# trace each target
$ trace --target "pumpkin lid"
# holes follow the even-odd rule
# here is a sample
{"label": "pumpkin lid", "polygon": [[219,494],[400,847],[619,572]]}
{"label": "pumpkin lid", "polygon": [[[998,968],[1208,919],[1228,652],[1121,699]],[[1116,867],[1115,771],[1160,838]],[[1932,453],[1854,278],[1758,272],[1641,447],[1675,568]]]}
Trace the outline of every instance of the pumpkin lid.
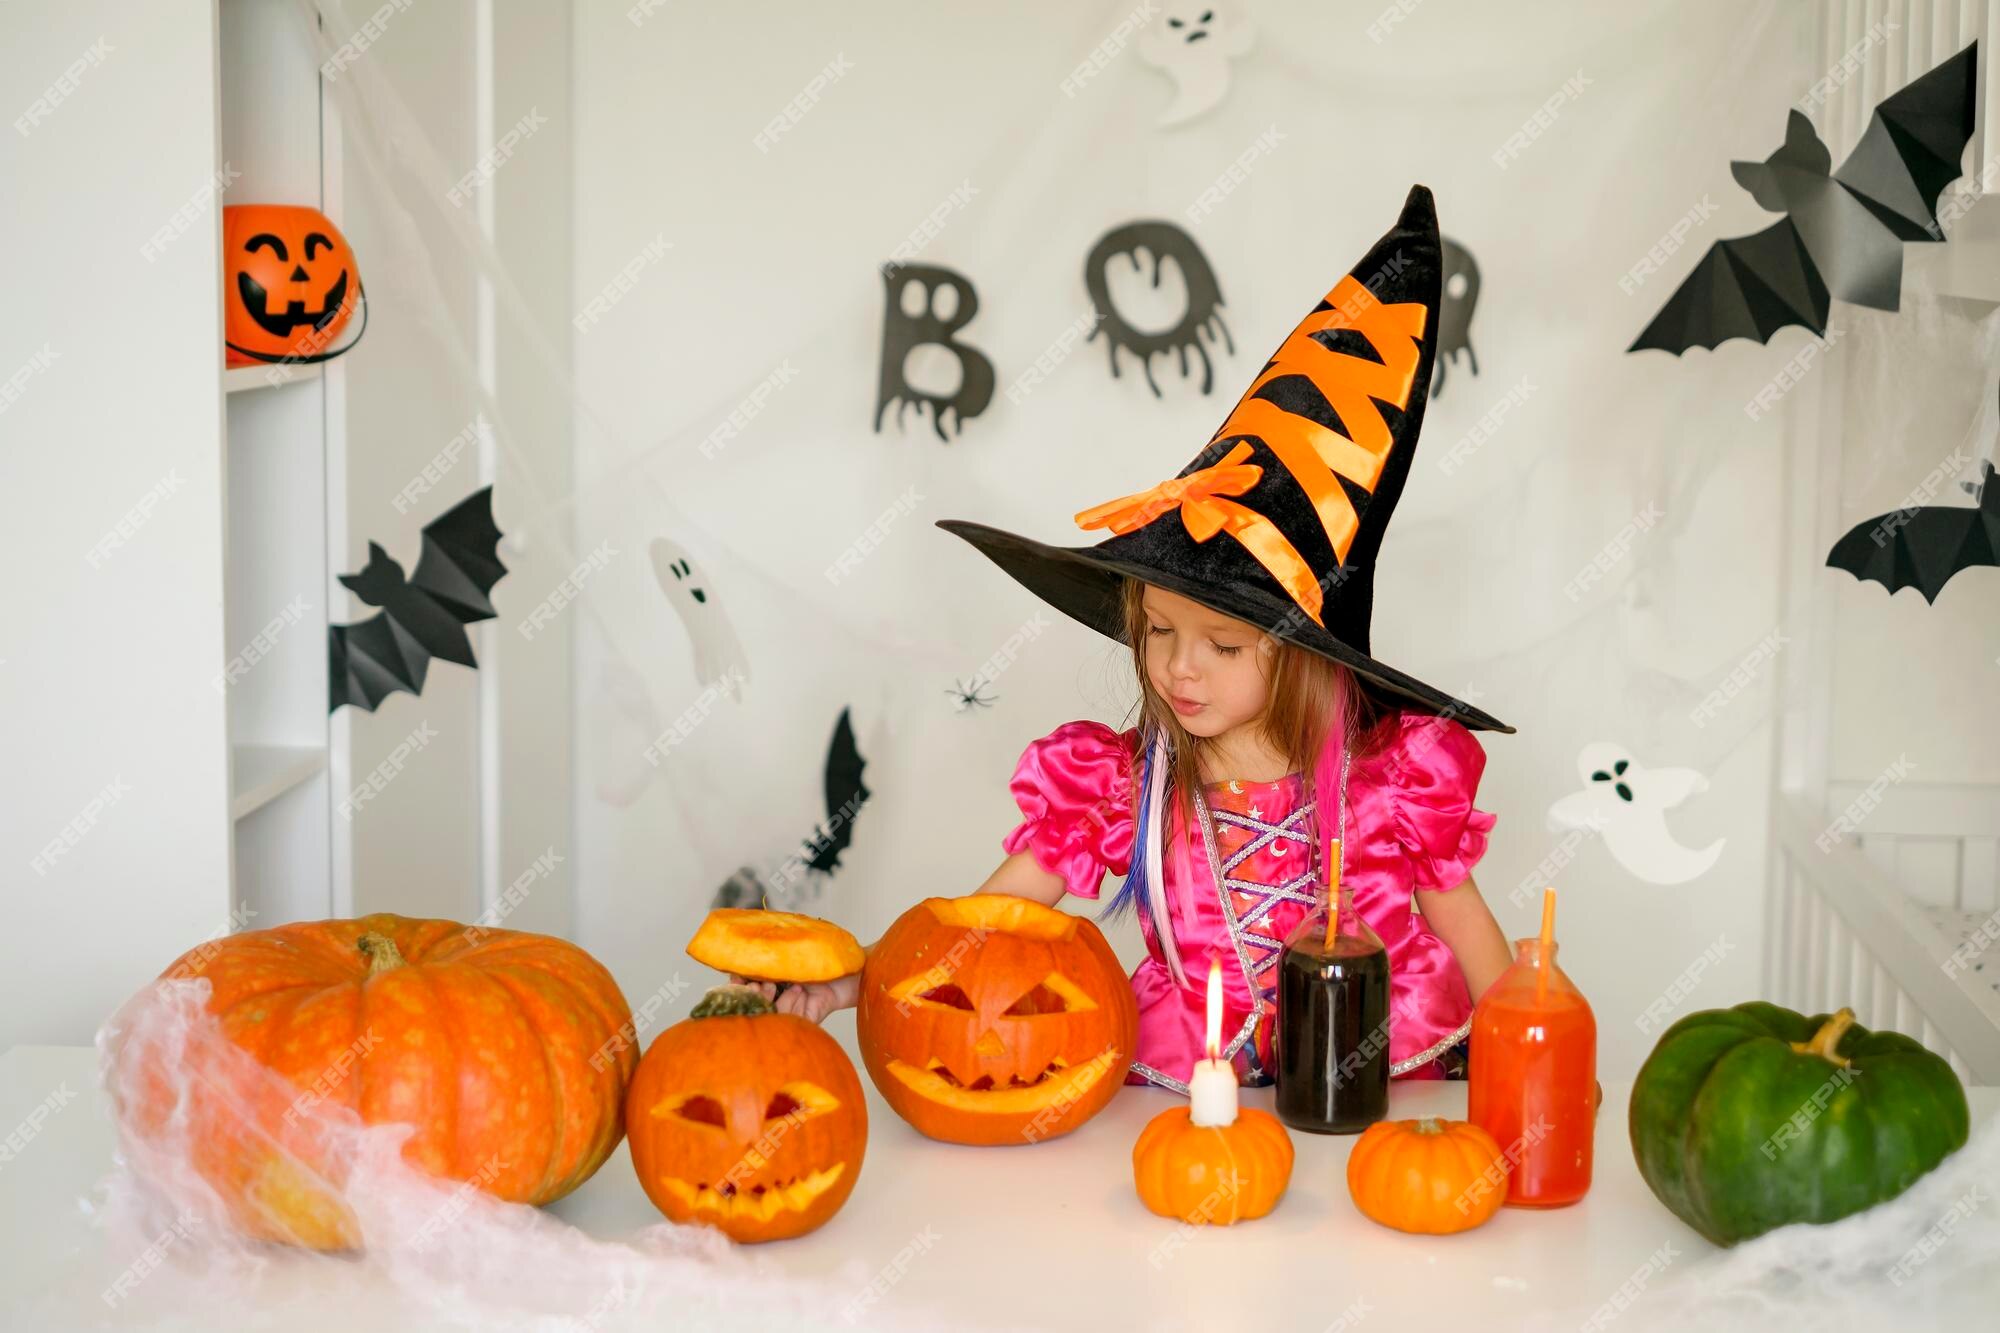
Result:
{"label": "pumpkin lid", "polygon": [[865,961],[864,951],[851,933],[828,920],[767,909],[711,909],[686,948],[689,955],[698,962],[724,972],[757,979],[790,982],[822,982],[859,972]]}

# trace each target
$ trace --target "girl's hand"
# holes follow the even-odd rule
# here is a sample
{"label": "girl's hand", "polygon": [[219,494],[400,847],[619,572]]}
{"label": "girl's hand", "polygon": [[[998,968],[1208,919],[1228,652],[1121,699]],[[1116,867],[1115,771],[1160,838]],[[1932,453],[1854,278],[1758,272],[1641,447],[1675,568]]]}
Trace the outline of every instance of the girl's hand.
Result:
{"label": "girl's hand", "polygon": [[860,973],[854,973],[829,982],[787,983],[781,992],[775,982],[750,978],[731,973],[729,977],[730,982],[754,987],[781,1012],[794,1014],[820,1024],[828,1014],[838,1009],[852,1007],[858,1003]]}

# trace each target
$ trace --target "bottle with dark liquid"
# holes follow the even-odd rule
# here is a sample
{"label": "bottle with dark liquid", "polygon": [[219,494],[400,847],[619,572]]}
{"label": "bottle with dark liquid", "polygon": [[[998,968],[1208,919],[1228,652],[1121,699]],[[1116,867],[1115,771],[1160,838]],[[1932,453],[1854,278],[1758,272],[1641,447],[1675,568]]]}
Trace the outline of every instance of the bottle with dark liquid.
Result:
{"label": "bottle with dark liquid", "polygon": [[1312,1133],[1357,1133],[1386,1116],[1390,1073],[1389,1028],[1390,970],[1386,948],[1353,907],[1351,890],[1340,884],[1337,868],[1331,904],[1323,900],[1288,936],[1280,958],[1275,1041],[1277,1114],[1288,1127]]}

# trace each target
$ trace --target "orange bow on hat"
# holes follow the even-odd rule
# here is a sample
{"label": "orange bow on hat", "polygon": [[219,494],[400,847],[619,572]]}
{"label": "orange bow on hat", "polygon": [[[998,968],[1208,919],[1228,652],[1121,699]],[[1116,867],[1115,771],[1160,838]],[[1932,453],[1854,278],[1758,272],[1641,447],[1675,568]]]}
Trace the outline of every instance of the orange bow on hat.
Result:
{"label": "orange bow on hat", "polygon": [[1262,476],[1262,467],[1242,461],[1251,454],[1251,444],[1240,440],[1219,463],[1159,483],[1147,490],[1097,505],[1075,514],[1075,522],[1086,531],[1103,526],[1120,535],[1143,527],[1176,508],[1192,539],[1203,543],[1224,530],[1244,546],[1317,624],[1321,621],[1322,589],[1309,564],[1268,516],[1222,497],[1246,494]]}

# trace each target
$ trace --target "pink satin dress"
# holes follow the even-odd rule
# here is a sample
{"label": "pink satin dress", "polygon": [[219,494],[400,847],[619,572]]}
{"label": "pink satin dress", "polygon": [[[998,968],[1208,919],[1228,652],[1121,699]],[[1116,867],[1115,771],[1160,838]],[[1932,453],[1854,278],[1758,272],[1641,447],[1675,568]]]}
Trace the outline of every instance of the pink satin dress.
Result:
{"label": "pink satin dress", "polygon": [[[1287,934],[1313,906],[1312,801],[1304,800],[1303,776],[1295,773],[1273,782],[1224,781],[1205,786],[1228,896],[1218,894],[1198,827],[1186,830],[1191,884],[1176,881],[1172,848],[1161,859],[1186,988],[1174,983],[1151,920],[1139,912],[1149,954],[1130,978],[1140,1011],[1137,1049],[1127,1083],[1150,1083],[1184,1093],[1194,1062],[1204,1055],[1207,977],[1211,958],[1220,958],[1225,990],[1223,1038],[1239,1078],[1246,1085],[1270,1084],[1278,960]],[[1391,971],[1390,1055],[1394,1077],[1441,1078],[1437,1059],[1469,1032],[1472,1003],[1457,960],[1416,909],[1413,890],[1449,890],[1464,882],[1485,850],[1494,818],[1471,804],[1486,760],[1478,741],[1457,721],[1406,712],[1385,723],[1389,736],[1378,751],[1350,761],[1343,870],[1359,912],[1388,948]],[[1009,855],[1026,849],[1076,897],[1097,898],[1105,872],[1126,874],[1133,852],[1135,808],[1131,766],[1139,733],[1078,720],[1028,745],[1009,784],[1024,819],[1002,842]]]}

